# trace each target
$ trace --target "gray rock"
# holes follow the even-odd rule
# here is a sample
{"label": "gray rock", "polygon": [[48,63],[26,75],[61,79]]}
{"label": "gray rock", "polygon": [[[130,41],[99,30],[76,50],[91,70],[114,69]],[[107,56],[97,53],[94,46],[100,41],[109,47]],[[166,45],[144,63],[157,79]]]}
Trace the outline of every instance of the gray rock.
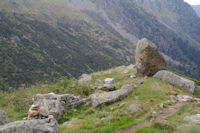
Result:
{"label": "gray rock", "polygon": [[136,75],[134,74],[128,74],[125,76],[132,78],[136,78]]}
{"label": "gray rock", "polygon": [[136,68],[136,65],[131,64],[126,67],[127,69],[131,69]]}
{"label": "gray rock", "polygon": [[9,123],[10,121],[8,118],[7,114],[2,110],[0,110],[0,125],[3,125]]}
{"label": "gray rock", "polygon": [[189,102],[200,101],[200,99],[191,97],[192,96],[182,95],[178,95],[177,97],[179,102]]}
{"label": "gray rock", "polygon": [[110,91],[115,89],[115,87],[116,87],[114,78],[107,78],[105,79],[105,83],[102,88],[102,89],[99,90]]}
{"label": "gray rock", "polygon": [[184,119],[184,121],[192,123],[200,124],[200,114],[195,114],[197,115],[188,116],[187,115]]}
{"label": "gray rock", "polygon": [[128,105],[128,110],[130,110],[132,112],[142,112],[143,110],[143,108],[141,104],[137,104],[135,103],[133,104],[129,106]]}
{"label": "gray rock", "polygon": [[90,75],[86,74],[82,74],[79,79],[79,83],[91,82],[92,78]]}
{"label": "gray rock", "polygon": [[9,123],[5,125],[1,126],[0,127],[0,133],[60,133],[59,127],[57,122],[54,118],[53,116],[48,117],[50,118],[45,119],[29,120],[18,121]]}
{"label": "gray rock", "polygon": [[77,96],[75,96],[71,94],[58,95],[53,93],[51,93],[47,94],[41,95],[43,94],[37,94],[34,99],[34,105],[38,105],[39,104],[47,110],[48,110],[50,116],[51,115],[53,115],[58,121],[61,118],[66,110],[72,107],[75,107],[80,105],[86,102],[86,99],[82,99],[81,97]]}
{"label": "gray rock", "polygon": [[193,94],[194,92],[195,87],[195,83],[192,81],[185,78],[179,76],[171,72],[164,70],[157,72],[153,77],[157,78],[161,80],[166,81],[172,84],[173,85],[183,88],[188,91],[188,92]]}
{"label": "gray rock", "polygon": [[92,94],[90,97],[91,99],[92,106],[95,107],[99,106],[99,105],[112,103],[120,100],[123,99],[128,96],[135,87],[133,86],[135,85],[125,85],[119,90],[118,90],[110,92],[105,92]]}
{"label": "gray rock", "polygon": [[139,84],[143,84],[145,82],[142,80],[138,80],[137,83]]}

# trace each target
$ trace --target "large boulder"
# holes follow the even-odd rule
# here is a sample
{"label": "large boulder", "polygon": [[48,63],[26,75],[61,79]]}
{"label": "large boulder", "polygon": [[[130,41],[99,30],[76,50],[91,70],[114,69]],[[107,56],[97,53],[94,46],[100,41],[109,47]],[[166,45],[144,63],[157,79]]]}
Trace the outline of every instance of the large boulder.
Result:
{"label": "large boulder", "polygon": [[29,120],[18,121],[12,122],[2,126],[0,126],[0,133],[60,133],[59,127],[57,121],[55,120],[53,116],[49,116],[49,118],[45,119]]}
{"label": "large boulder", "polygon": [[124,86],[119,90],[108,92],[97,93],[93,94],[90,96],[92,105],[94,107],[104,104],[107,104],[115,102],[120,100],[128,96],[130,93],[135,87],[134,85],[126,85]]}
{"label": "large boulder", "polygon": [[164,70],[157,72],[153,77],[157,78],[161,80],[166,81],[172,84],[173,85],[183,88],[188,91],[188,92],[193,94],[194,92],[195,86],[195,82],[192,81],[185,78],[179,76],[171,72]]}
{"label": "large boulder", "polygon": [[135,58],[137,71],[138,75],[143,76],[152,76],[157,72],[160,70],[162,70],[166,69],[166,63],[163,57],[159,52],[155,44],[145,38],[144,38],[138,42],[135,53]]}
{"label": "large boulder", "polygon": [[48,93],[50,94],[37,94],[34,99],[34,105],[39,105],[43,107],[48,111],[49,115],[53,115],[58,121],[61,118],[66,110],[72,107],[78,106],[86,102],[86,99],[83,99],[79,96],[75,96],[71,94],[58,95],[53,93]]}
{"label": "large boulder", "polygon": [[3,125],[9,123],[10,121],[8,118],[7,114],[2,110],[0,110],[0,125]]}

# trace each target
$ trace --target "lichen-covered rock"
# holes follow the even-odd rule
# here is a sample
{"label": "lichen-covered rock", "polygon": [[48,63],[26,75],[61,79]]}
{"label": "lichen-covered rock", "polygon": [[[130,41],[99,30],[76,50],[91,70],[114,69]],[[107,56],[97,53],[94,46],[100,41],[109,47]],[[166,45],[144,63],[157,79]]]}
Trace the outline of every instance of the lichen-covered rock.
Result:
{"label": "lichen-covered rock", "polygon": [[49,115],[52,115],[58,120],[62,117],[65,111],[69,108],[73,107],[78,106],[86,102],[86,100],[81,98],[80,96],[75,96],[71,94],[58,95],[53,93],[48,93],[50,94],[37,94],[34,99],[34,105],[38,105],[39,104],[46,109],[49,113]]}
{"label": "lichen-covered rock", "polygon": [[92,79],[93,78],[89,75],[87,74],[83,74],[80,76],[79,83],[81,83],[90,82]]}
{"label": "lichen-covered rock", "polygon": [[143,110],[143,108],[141,104],[137,104],[135,103],[133,104],[128,106],[128,110],[132,112],[142,112]]}
{"label": "lichen-covered rock", "polygon": [[3,125],[9,123],[10,121],[8,118],[7,114],[2,110],[0,110],[0,125]]}
{"label": "lichen-covered rock", "polygon": [[164,70],[157,72],[153,77],[157,78],[163,81],[166,81],[172,84],[173,85],[183,88],[188,91],[188,92],[193,94],[195,89],[195,82],[192,81],[185,78],[179,76],[171,72]]}
{"label": "lichen-covered rock", "polygon": [[137,45],[135,53],[136,66],[138,75],[143,76],[152,76],[157,72],[160,70],[162,70],[166,69],[166,63],[163,57],[159,52],[155,44],[154,44],[150,41],[145,38],[141,40],[140,40]]}
{"label": "lichen-covered rock", "polygon": [[187,116],[185,117],[184,120],[185,121],[192,123],[200,124],[200,114],[195,114],[197,115]]}
{"label": "lichen-covered rock", "polygon": [[93,94],[90,96],[92,105],[94,107],[104,104],[112,103],[120,100],[128,96],[130,93],[135,87],[134,85],[126,85],[124,86],[119,90],[108,92],[97,93]]}
{"label": "lichen-covered rock", "polygon": [[0,133],[60,133],[59,127],[57,122],[54,118],[53,116],[48,116],[50,117],[46,119],[28,120],[18,121],[12,122],[2,126],[0,126]]}
{"label": "lichen-covered rock", "polygon": [[194,101],[199,102],[200,100],[199,98],[194,98],[190,96],[184,95],[177,95],[177,98],[179,102],[196,102]]}

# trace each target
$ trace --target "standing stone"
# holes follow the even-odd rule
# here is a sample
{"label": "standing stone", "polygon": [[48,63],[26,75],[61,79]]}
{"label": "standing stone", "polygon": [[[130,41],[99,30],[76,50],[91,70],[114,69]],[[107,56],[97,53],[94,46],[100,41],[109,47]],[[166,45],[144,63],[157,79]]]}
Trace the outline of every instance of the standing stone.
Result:
{"label": "standing stone", "polygon": [[2,110],[0,110],[0,125],[3,125],[9,123],[10,121],[8,118],[8,117],[4,111]]}
{"label": "standing stone", "polygon": [[166,63],[163,57],[159,52],[155,44],[145,38],[144,38],[138,42],[135,53],[136,66],[138,75],[143,76],[153,76],[154,74],[160,70],[162,70],[166,69]]}

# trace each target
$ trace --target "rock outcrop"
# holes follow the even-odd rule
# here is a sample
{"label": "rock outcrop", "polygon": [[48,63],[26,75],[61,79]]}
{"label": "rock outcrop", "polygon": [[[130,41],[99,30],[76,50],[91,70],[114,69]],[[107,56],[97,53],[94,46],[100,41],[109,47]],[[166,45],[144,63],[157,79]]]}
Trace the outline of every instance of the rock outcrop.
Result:
{"label": "rock outcrop", "polygon": [[157,72],[153,77],[157,78],[163,81],[166,81],[172,84],[173,85],[183,88],[188,91],[188,92],[193,94],[195,89],[195,82],[192,81],[185,78],[179,76],[171,72],[164,70]]}
{"label": "rock outcrop", "polygon": [[134,85],[126,85],[124,86],[119,90],[108,92],[97,93],[93,94],[90,96],[92,105],[94,107],[104,104],[107,104],[115,102],[120,100],[128,96],[130,93],[135,87]]}
{"label": "rock outcrop", "polygon": [[82,83],[89,82],[93,79],[92,78],[90,75],[86,74],[82,74],[79,79],[79,83]]}
{"label": "rock outcrop", "polygon": [[40,105],[46,109],[49,113],[49,115],[53,115],[57,120],[59,120],[67,109],[73,107],[78,106],[86,102],[86,100],[81,98],[82,97],[76,96],[75,96],[71,94],[58,95],[53,93],[48,93],[50,94],[43,94],[45,95],[39,94],[37,94],[34,99],[34,105]]}
{"label": "rock outcrop", "polygon": [[195,114],[197,115],[188,116],[187,115],[184,119],[184,121],[191,123],[193,123],[200,124],[200,114]]}
{"label": "rock outcrop", "polygon": [[163,57],[159,52],[155,44],[154,44],[150,41],[145,38],[144,38],[138,42],[135,53],[135,58],[137,71],[138,75],[143,76],[153,76],[154,74],[160,70],[162,70],[166,69],[166,63]]}
{"label": "rock outcrop", "polygon": [[8,118],[7,114],[2,110],[0,110],[0,125],[3,125],[9,123],[10,121]]}
{"label": "rock outcrop", "polygon": [[48,116],[50,117],[46,119],[28,120],[18,121],[12,122],[2,126],[0,126],[0,133],[60,133],[59,127],[57,122],[55,118],[52,116]]}

